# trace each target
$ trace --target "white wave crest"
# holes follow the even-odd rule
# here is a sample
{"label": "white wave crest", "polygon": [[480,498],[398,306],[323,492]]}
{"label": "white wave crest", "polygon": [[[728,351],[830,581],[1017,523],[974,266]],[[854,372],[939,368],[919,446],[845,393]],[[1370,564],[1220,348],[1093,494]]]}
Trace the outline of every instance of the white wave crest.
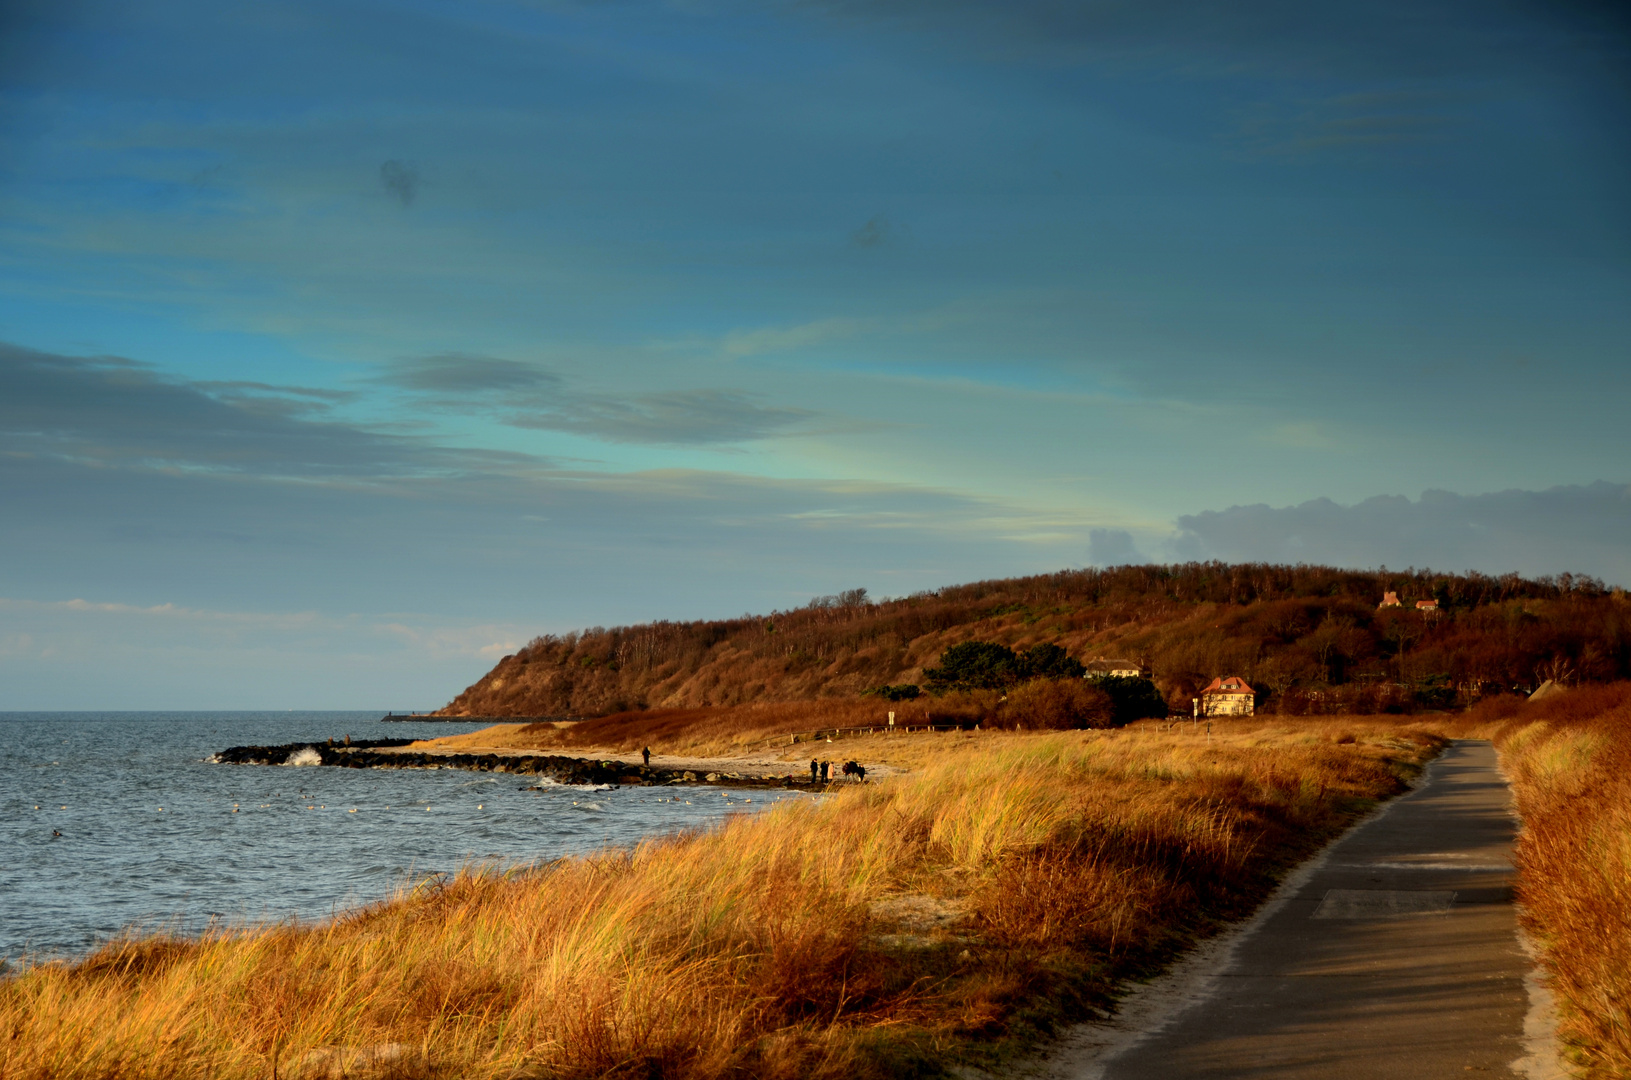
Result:
{"label": "white wave crest", "polygon": [[322,764],[321,756],[313,746],[307,746],[289,755],[284,764],[288,766],[318,766]]}

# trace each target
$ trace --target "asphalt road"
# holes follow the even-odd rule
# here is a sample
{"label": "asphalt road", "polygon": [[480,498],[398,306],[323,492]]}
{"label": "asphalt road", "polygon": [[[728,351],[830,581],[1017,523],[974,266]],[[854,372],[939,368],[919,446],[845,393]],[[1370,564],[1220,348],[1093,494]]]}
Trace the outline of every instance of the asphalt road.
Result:
{"label": "asphalt road", "polygon": [[1459,740],[1433,763],[1423,785],[1335,843],[1323,864],[1290,899],[1241,941],[1214,991],[1114,1059],[1094,1064],[1105,1080],[1184,1080],[1191,1078],[1302,1080],[1423,1080],[1453,1077],[1515,1077],[1508,1064],[1522,1056],[1523,1025],[1528,1002],[1523,980],[1530,964],[1518,944],[1510,856],[1516,825],[1490,743]]}

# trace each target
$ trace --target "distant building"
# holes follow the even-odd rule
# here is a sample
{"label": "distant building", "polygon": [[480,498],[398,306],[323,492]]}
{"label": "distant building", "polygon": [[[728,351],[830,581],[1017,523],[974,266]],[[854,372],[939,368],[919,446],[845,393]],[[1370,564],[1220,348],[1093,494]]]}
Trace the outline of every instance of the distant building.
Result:
{"label": "distant building", "polygon": [[1091,678],[1117,677],[1124,678],[1138,678],[1144,675],[1142,667],[1135,662],[1122,659],[1099,659],[1085,661],[1086,677]]}
{"label": "distant building", "polygon": [[1200,712],[1202,716],[1252,716],[1255,711],[1255,690],[1240,677],[1216,677],[1200,694]]}
{"label": "distant building", "polygon": [[1396,607],[1402,606],[1396,591],[1386,591],[1382,600],[1378,606],[1379,608]]}
{"label": "distant building", "polygon": [[1423,613],[1437,615],[1440,610],[1437,599],[1429,599],[1427,600],[1418,600],[1415,605],[1416,610]]}

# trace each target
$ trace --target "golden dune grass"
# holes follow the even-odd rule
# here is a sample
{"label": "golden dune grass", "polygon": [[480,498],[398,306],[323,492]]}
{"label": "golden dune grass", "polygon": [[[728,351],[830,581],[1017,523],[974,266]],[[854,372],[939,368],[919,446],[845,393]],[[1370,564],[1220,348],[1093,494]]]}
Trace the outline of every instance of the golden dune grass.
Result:
{"label": "golden dune grass", "polygon": [[1542,946],[1545,967],[1560,1003],[1560,1036],[1574,1059],[1593,1078],[1631,1078],[1631,684],[1579,688],[1532,704],[1494,703],[1480,711],[1482,721],[1497,727],[1497,745],[1513,784],[1524,829],[1518,843],[1519,891],[1524,925]]}
{"label": "golden dune grass", "polygon": [[1222,727],[1212,740],[1152,730],[989,736],[922,755],[912,774],[734,820],[716,830],[516,871],[476,867],[326,923],[216,932],[194,942],[147,936],[111,943],[77,965],[41,964],[0,983],[0,1074],[11,1080],[50,1077],[250,1077],[320,1075],[350,1053],[378,1050],[395,1075],[476,1077],[885,1077],[917,1073],[924,1063],[1006,1053],[1092,1005],[1110,1004],[1118,980],[1155,968],[1196,937],[1252,909],[1286,866],[1315,849],[1377,798],[1395,793],[1436,743],[1423,732],[1352,720]]}
{"label": "golden dune grass", "polygon": [[[944,699],[890,703],[875,698],[788,702],[762,702],[745,705],[639,710],[596,717],[560,728],[551,723],[501,724],[474,732],[423,741],[414,747],[453,750],[496,747],[545,753],[593,749],[632,753],[649,744],[657,753],[691,755],[729,755],[780,748],[790,734],[812,732],[819,729],[886,726],[889,711],[896,711],[899,724],[926,724],[934,707],[942,721],[970,695],[955,695],[948,705]],[[980,704],[995,712],[999,695],[991,692]],[[970,711],[970,724],[978,716]]]}

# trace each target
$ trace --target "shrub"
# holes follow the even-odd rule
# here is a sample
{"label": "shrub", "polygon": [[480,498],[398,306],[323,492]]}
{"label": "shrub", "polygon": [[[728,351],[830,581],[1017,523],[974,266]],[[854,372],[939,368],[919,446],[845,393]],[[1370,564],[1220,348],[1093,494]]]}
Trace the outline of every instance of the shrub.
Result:
{"label": "shrub", "polygon": [[1000,721],[1006,726],[1017,726],[1024,729],[1064,729],[1113,726],[1116,722],[1116,706],[1110,695],[1093,683],[1082,680],[1056,680],[1038,679],[1022,684],[1010,693],[1000,712]]}
{"label": "shrub", "polygon": [[968,641],[954,646],[942,653],[938,667],[926,669],[923,674],[931,690],[968,689],[1001,689],[1017,682],[1020,674],[1020,658],[1008,647],[988,642]]}
{"label": "shrub", "polygon": [[1080,679],[1087,673],[1084,665],[1070,656],[1066,650],[1056,644],[1042,643],[1032,647],[1018,657],[1021,678],[1070,679]]}
{"label": "shrub", "polygon": [[863,696],[875,696],[891,701],[913,700],[919,697],[921,692],[919,686],[915,684],[900,684],[898,685],[884,685],[863,692]]}
{"label": "shrub", "polygon": [[1108,676],[1091,680],[1092,684],[1108,697],[1114,704],[1114,723],[1119,726],[1141,719],[1165,717],[1168,713],[1166,700],[1152,681],[1142,678]]}
{"label": "shrub", "polygon": [[942,653],[939,666],[925,670],[924,675],[932,690],[961,689],[1002,689],[1030,679],[1080,679],[1085,673],[1085,667],[1060,646],[1050,643],[1037,644],[1021,653],[1002,645],[983,641],[970,641],[956,645]]}

